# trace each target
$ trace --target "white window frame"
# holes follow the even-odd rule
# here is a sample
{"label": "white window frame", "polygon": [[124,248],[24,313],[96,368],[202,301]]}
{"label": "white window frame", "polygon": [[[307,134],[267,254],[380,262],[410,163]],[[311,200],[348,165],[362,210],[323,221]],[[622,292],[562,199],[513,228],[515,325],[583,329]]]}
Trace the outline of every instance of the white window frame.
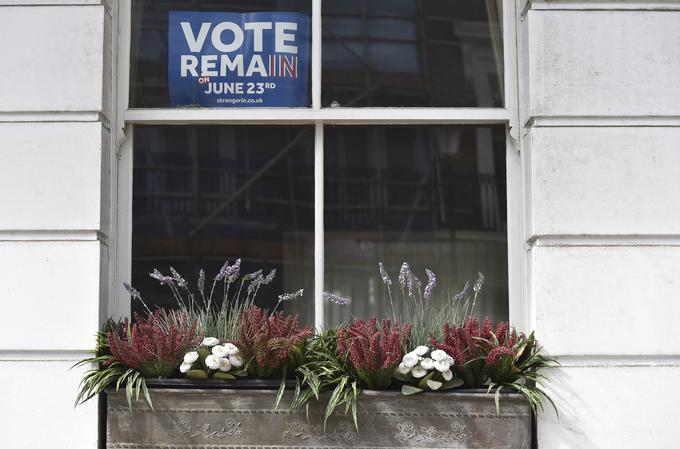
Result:
{"label": "white window frame", "polygon": [[315,260],[314,299],[316,328],[321,328],[324,322],[324,303],[322,297],[324,281],[324,184],[323,137],[324,125],[360,125],[383,124],[389,125],[446,124],[458,125],[465,124],[505,124],[508,131],[506,138],[506,161],[508,248],[509,319],[519,328],[528,330],[534,327],[527,299],[528,295],[526,246],[523,179],[527,162],[519,152],[518,45],[516,22],[519,13],[517,0],[503,1],[503,18],[504,88],[505,108],[432,108],[428,107],[388,108],[321,108],[321,0],[312,0],[311,90],[312,94],[312,108],[278,108],[132,109],[128,107],[129,91],[131,25],[131,0],[119,0],[113,13],[116,44],[113,49],[113,75],[116,80],[116,106],[112,114],[112,142],[113,150],[112,171],[111,231],[108,314],[117,317],[130,315],[130,297],[121,285],[131,277],[132,214],[132,126],[137,125],[160,124],[174,125],[237,124],[315,124],[314,196],[315,200],[314,256]]}

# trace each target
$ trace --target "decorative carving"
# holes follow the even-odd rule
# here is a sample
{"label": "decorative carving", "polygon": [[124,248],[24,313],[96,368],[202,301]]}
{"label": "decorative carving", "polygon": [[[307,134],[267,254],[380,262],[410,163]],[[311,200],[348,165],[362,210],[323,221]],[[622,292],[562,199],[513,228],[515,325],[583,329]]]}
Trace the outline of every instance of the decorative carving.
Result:
{"label": "decorative carving", "polygon": [[231,419],[226,419],[221,427],[206,423],[193,425],[186,417],[179,417],[178,421],[175,426],[175,430],[171,433],[178,437],[187,437],[191,439],[198,438],[224,438],[229,437],[237,439],[241,439],[243,435],[241,428],[241,422]]}
{"label": "decorative carving", "polygon": [[411,422],[406,422],[398,424],[399,432],[395,434],[395,438],[401,442],[430,443],[448,443],[459,442],[464,443],[472,436],[466,426],[456,422],[452,423],[450,430],[444,431],[439,431],[433,426],[422,426],[418,428]]}
{"label": "decorative carving", "polygon": [[327,432],[323,431],[321,426],[304,426],[297,420],[292,420],[287,423],[287,428],[282,435],[284,439],[298,438],[304,441],[310,439],[322,441],[324,440],[333,441],[345,441],[350,442],[356,440],[357,434],[350,423],[343,421],[339,422],[337,426],[333,432]]}

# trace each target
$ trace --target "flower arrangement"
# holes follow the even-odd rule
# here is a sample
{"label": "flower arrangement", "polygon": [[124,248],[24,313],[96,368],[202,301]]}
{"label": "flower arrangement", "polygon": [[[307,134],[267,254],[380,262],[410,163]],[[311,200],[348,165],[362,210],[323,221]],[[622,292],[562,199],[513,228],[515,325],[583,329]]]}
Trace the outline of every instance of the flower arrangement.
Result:
{"label": "flower arrangement", "polygon": [[[426,282],[421,282],[405,261],[398,274],[400,301],[393,295],[391,278],[381,262],[377,267],[386,289],[385,303],[388,317],[383,318],[357,319],[315,335],[312,328],[299,325],[299,317],[276,310],[282,303],[303,297],[303,290],[279,295],[277,305],[270,311],[254,305],[257,294],[275,278],[276,269],[265,275],[262,270],[243,275],[240,271],[241,261],[232,264],[225,263],[207,289],[205,272],[200,270],[195,289],[173,268],[167,276],[155,269],[150,276],[168,287],[177,304],[176,310],[151,310],[134,287],[124,284],[133,299],[141,301],[147,311],[146,315],[135,315],[133,322],[109,320],[98,336],[95,357],[81,361],[77,365],[97,364],[84,376],[76,402],[84,402],[113,384],[117,390],[124,385],[129,404],[142,394],[152,404],[145,379],[157,377],[228,380],[249,377],[264,379],[294,377],[296,384],[289,410],[294,410],[312,400],[319,400],[322,391],[331,391],[325,414],[326,419],[338,408],[352,414],[356,427],[358,394],[361,389],[400,389],[405,395],[457,388],[484,388],[493,393],[499,408],[501,391],[514,391],[524,396],[534,409],[542,408],[543,400],[553,403],[542,388],[545,377],[541,371],[557,363],[544,355],[533,334],[519,333],[506,322],[494,324],[487,318],[480,323],[473,313],[485,279],[481,273],[474,284],[466,283],[461,291],[449,298],[437,298],[437,276],[430,270],[425,270]],[[348,306],[350,299],[326,292],[323,298],[339,306]],[[287,384],[283,381],[275,400],[278,406]]]}
{"label": "flower arrangement", "polygon": [[[145,379],[174,377],[194,379],[213,379],[230,380],[250,374],[261,379],[271,377],[276,369],[286,364],[296,346],[313,333],[310,328],[299,329],[297,316],[274,311],[269,312],[255,306],[254,301],[260,289],[274,280],[276,269],[264,275],[262,270],[241,276],[240,259],[231,264],[226,262],[214,278],[210,289],[206,288],[205,270],[200,270],[195,290],[191,289],[188,282],[172,267],[168,276],[156,269],[148,275],[168,287],[178,306],[173,310],[151,310],[142,298],[141,293],[128,284],[124,284],[132,299],[140,301],[146,310],[146,315],[135,314],[133,323],[126,319],[121,322],[108,321],[104,329],[97,334],[97,346],[95,356],[78,362],[74,366],[96,365],[87,371],[80,385],[76,404],[85,402],[112,384],[116,390],[125,385],[129,406],[143,392],[148,403],[152,405]],[[280,295],[278,304],[298,298],[304,294],[301,290],[292,294]]]}

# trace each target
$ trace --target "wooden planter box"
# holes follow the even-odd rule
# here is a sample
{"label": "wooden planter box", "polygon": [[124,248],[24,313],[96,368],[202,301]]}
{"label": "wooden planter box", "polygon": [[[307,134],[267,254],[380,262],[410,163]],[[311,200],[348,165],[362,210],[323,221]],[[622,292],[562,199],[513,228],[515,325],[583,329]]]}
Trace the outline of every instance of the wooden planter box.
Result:
{"label": "wooden planter box", "polygon": [[359,432],[355,429],[351,415],[337,414],[329,418],[325,431],[323,425],[325,401],[310,403],[308,420],[303,409],[292,415],[285,412],[290,395],[287,391],[278,410],[273,409],[276,391],[259,389],[202,389],[154,388],[151,392],[155,412],[142,400],[135,402],[130,411],[123,392],[108,393],[106,412],[106,447],[112,449],[259,448],[448,448],[531,449],[531,411],[528,403],[519,395],[503,394],[501,401],[501,414],[497,415],[493,396],[477,392],[451,391],[405,396],[395,391],[363,391],[358,406]]}

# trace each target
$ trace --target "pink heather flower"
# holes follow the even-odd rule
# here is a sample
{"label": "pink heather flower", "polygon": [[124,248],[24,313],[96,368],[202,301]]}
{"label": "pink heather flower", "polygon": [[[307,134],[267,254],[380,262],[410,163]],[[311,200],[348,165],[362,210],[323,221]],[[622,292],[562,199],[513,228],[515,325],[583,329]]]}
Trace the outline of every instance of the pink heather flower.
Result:
{"label": "pink heather flower", "polygon": [[500,346],[493,349],[488,353],[485,361],[487,366],[491,368],[495,367],[495,366],[502,358],[506,356],[513,357],[515,356],[514,352],[510,347]]}
{"label": "pink heather flower", "polygon": [[281,311],[270,316],[267,310],[254,306],[243,311],[241,315],[241,336],[236,345],[244,359],[252,361],[248,366],[250,373],[265,378],[271,376],[272,372],[286,363],[294,346],[298,346],[303,340],[312,335],[313,331],[308,326],[300,329],[298,315],[288,315]]}
{"label": "pink heather flower", "polygon": [[177,320],[164,318],[162,311],[158,310],[144,318],[135,313],[135,323],[131,324],[126,319],[116,331],[110,331],[107,335],[107,340],[113,357],[127,367],[139,369],[148,377],[168,377],[182,362],[185,353],[197,346],[201,339],[196,333],[196,323],[191,321],[187,314],[180,314]]}
{"label": "pink heather flower", "polygon": [[367,321],[359,320],[353,321],[349,326],[340,328],[338,332],[338,351],[341,356],[347,357],[369,388],[384,387],[389,384],[392,373],[401,360],[403,354],[402,349],[410,335],[410,326],[401,326],[397,323],[393,325],[390,320],[383,320],[378,327],[377,318],[373,318]]}

